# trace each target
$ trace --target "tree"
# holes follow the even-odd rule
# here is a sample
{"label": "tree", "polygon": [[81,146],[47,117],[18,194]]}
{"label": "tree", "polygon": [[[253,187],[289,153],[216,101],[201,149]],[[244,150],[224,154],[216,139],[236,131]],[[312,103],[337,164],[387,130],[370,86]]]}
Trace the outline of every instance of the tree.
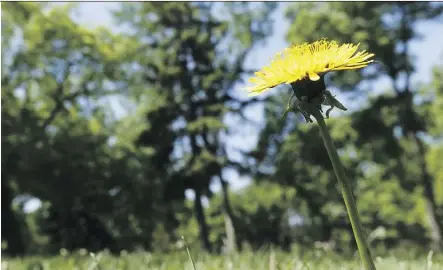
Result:
{"label": "tree", "polygon": [[[191,189],[195,192],[194,210],[199,228],[201,241],[204,249],[210,250],[209,229],[201,198],[211,196],[210,184],[217,177],[222,184],[225,200],[224,207],[228,218],[233,219],[227,195],[227,184],[221,177],[223,168],[235,165],[227,159],[223,138],[226,134],[226,126],[222,121],[227,112],[238,112],[251,102],[240,102],[232,93],[232,88],[244,72],[243,63],[246,56],[255,42],[263,38],[267,30],[268,17],[271,5],[259,6],[251,16],[244,16],[245,11],[251,11],[253,7],[246,3],[234,3],[226,6],[230,18],[218,18],[214,13],[217,5],[212,3],[165,3],[161,4],[141,3],[123,5],[122,9],[117,13],[120,23],[132,29],[131,37],[138,40],[138,46],[125,61],[134,68],[126,72],[129,79],[128,86],[133,102],[141,104],[139,108],[145,112],[147,127],[140,135],[136,142],[141,147],[151,147],[155,152],[151,160],[165,184],[164,200],[168,202],[185,201],[185,190]],[[227,31],[230,26],[235,27],[233,32]],[[228,41],[234,42],[226,47]]]}
{"label": "tree", "polygon": [[[275,184],[263,181],[263,182],[252,185],[232,193],[231,200],[233,210],[236,216],[242,217],[236,220],[236,241],[239,246],[245,245],[257,249],[271,245],[281,247],[288,250],[291,239],[291,228],[289,210],[292,206],[292,201],[294,198],[294,189],[285,188]],[[224,226],[222,216],[220,214],[223,208],[223,201],[222,194],[217,194],[212,200],[208,210],[210,214],[210,223],[213,229],[211,233],[211,238],[216,240],[217,248],[222,248],[224,232]],[[298,227],[293,231],[299,231]]]}
{"label": "tree", "polygon": [[[293,22],[289,30],[287,37],[290,42],[310,41],[326,36],[341,42],[360,42],[362,47],[374,53],[380,64],[357,73],[345,77],[340,73],[331,76],[334,86],[338,86],[342,91],[350,90],[359,95],[364,95],[363,90],[372,87],[365,87],[364,82],[372,82],[376,79],[383,77],[389,78],[394,95],[386,95],[378,97],[369,103],[368,108],[352,116],[352,126],[358,134],[357,143],[358,148],[372,147],[372,152],[366,151],[365,156],[380,166],[385,166],[385,173],[381,175],[382,179],[397,179],[401,187],[409,193],[413,193],[419,188],[423,189],[422,199],[426,201],[426,214],[428,218],[432,241],[436,244],[441,243],[442,227],[441,220],[438,216],[433,186],[433,180],[425,160],[427,147],[419,134],[428,132],[428,122],[418,112],[414,103],[414,98],[417,94],[416,87],[411,82],[411,76],[415,69],[409,47],[409,43],[418,37],[413,25],[420,21],[434,19],[440,16],[443,8],[440,4],[428,3],[391,3],[387,4],[365,3],[355,3],[350,5],[341,3],[303,3],[290,6],[287,11],[287,15]],[[417,166],[406,166],[405,156],[411,157]],[[416,182],[411,175],[417,176],[421,181]],[[306,24],[306,21],[317,22],[322,24]],[[396,129],[401,129],[401,135],[397,136]],[[388,21],[387,14],[393,14]]]}
{"label": "tree", "polygon": [[[70,18],[71,4],[46,10],[45,5],[33,3],[8,3],[3,6],[2,28],[6,24],[7,34],[3,42],[2,82],[2,169],[2,213],[6,226],[1,230],[7,244],[6,252],[11,255],[22,255],[25,251],[11,205],[13,199],[24,194],[36,197],[45,202],[50,201],[52,214],[58,213],[78,221],[74,216],[76,211],[82,214],[86,223],[103,223],[92,215],[112,212],[109,202],[110,196],[104,192],[108,171],[105,148],[109,137],[106,129],[100,125],[105,122],[104,112],[96,102],[102,97],[113,93],[103,83],[108,79],[105,68],[111,68],[116,63],[107,53],[110,49],[106,42],[101,42],[94,33],[75,24]],[[110,206],[105,212],[103,205]],[[75,233],[70,235],[71,239],[75,237]],[[66,226],[59,223],[61,229]]]}
{"label": "tree", "polygon": [[442,118],[441,116],[443,112],[442,110],[443,94],[443,85],[440,79],[443,74],[443,69],[441,65],[435,67],[433,70],[433,77],[431,83],[428,85],[424,85],[420,92],[423,96],[424,101],[420,107],[420,113],[430,122],[428,127],[429,133],[432,139],[433,143],[428,151],[426,160],[430,171],[431,176],[434,180],[434,186],[436,202],[441,218],[443,214],[442,190],[443,184],[443,173],[442,168],[439,164],[438,157],[442,154],[443,148],[441,144],[443,136],[442,130],[443,126]]}

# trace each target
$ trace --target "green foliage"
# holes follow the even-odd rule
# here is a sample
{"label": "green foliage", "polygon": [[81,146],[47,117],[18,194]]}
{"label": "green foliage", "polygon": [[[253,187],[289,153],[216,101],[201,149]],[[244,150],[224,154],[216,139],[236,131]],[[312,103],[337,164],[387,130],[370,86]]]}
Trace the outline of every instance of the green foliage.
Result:
{"label": "green foliage", "polygon": [[[232,94],[232,85],[241,78],[243,71],[243,62],[253,43],[263,38],[261,27],[268,21],[262,18],[270,11],[265,6],[257,9],[249,16],[243,16],[244,11],[252,9],[248,3],[237,5],[228,4],[221,10],[229,12],[230,18],[225,18],[215,15],[217,5],[212,3],[164,3],[160,5],[148,3],[123,4],[121,10],[115,13],[121,24],[132,27],[133,31],[129,36],[138,39],[137,52],[122,60],[126,63],[140,67],[128,74],[128,91],[135,102],[145,100],[146,102],[135,105],[145,112],[147,125],[136,140],[138,147],[151,147],[154,151],[150,163],[156,165],[157,169],[163,168],[159,176],[165,184],[164,200],[184,203],[186,189],[192,189],[195,195],[195,212],[202,242],[206,249],[210,249],[208,225],[201,204],[202,196],[210,197],[212,193],[209,187],[215,177],[219,177],[230,161],[226,157],[226,146],[220,138],[227,128],[223,120],[226,113],[236,110],[232,105],[243,105]],[[234,43],[239,35],[241,43],[235,46],[226,48],[225,43]],[[246,31],[255,24],[260,26],[252,32]],[[228,31],[228,27],[237,22],[232,33]],[[137,87],[141,81],[145,89]],[[261,22],[256,21],[256,17],[261,17]]]}
{"label": "green foliage", "polygon": [[[6,212],[4,221],[8,224],[2,231],[2,236],[6,237],[7,247],[6,251],[15,254],[24,253],[24,247],[14,246],[22,237],[15,224],[17,219],[9,206],[17,193],[36,197],[49,206],[34,214],[40,229],[36,232],[49,236],[50,246],[45,249],[49,252],[63,248],[72,249],[86,246],[92,250],[114,245],[114,236],[131,230],[127,219],[131,212],[132,202],[127,201],[134,191],[139,189],[129,183],[142,183],[137,175],[141,170],[134,170],[134,162],[142,162],[125,148],[110,146],[112,126],[106,111],[99,103],[109,95],[116,93],[105,84],[114,78],[107,77],[106,68],[111,68],[115,62],[105,53],[109,44],[98,38],[98,35],[75,24],[69,17],[69,6],[59,6],[46,12],[39,5],[23,3],[9,3],[2,6],[6,15],[1,24],[10,24],[22,37],[11,39],[4,50],[9,51],[11,59],[2,63],[2,98],[2,203],[2,207]],[[148,200],[156,200],[155,195]],[[146,204],[140,200],[136,203]]]}
{"label": "green foliage", "polygon": [[432,81],[430,85],[424,87],[423,92],[426,100],[422,106],[424,111],[423,114],[428,118],[430,123],[429,132],[433,139],[434,143],[430,149],[427,156],[427,161],[431,173],[434,179],[434,187],[436,199],[436,203],[440,206],[440,211],[443,211],[443,172],[439,160],[443,152],[442,140],[443,138],[443,124],[441,116],[443,112],[442,108],[443,96],[443,84],[440,78],[443,74],[443,66],[441,65],[434,68]]}
{"label": "green foliage", "polygon": [[[410,80],[411,75],[416,69],[409,50],[409,42],[419,37],[413,26],[420,21],[433,19],[440,16],[443,6],[429,3],[361,3],[345,4],[337,3],[297,3],[287,7],[286,16],[293,21],[286,36],[290,42],[299,43],[326,37],[342,42],[361,43],[361,47],[375,53],[377,64],[357,72],[352,71],[340,72],[330,75],[331,85],[338,87],[340,91],[353,90],[352,97],[362,96],[366,97],[371,96],[360,90],[371,90],[374,80],[387,75],[393,86],[394,94],[383,93],[364,102],[362,110],[339,118],[335,121],[329,120],[334,139],[343,156],[349,177],[354,180],[359,208],[363,215],[364,227],[375,231],[379,225],[391,232],[381,240],[390,245],[393,239],[412,239],[418,242],[426,241],[423,237],[424,230],[428,231],[427,235],[435,242],[441,242],[441,220],[432,185],[434,180],[425,161],[427,147],[419,134],[427,131],[430,124],[441,117],[428,115],[424,118],[425,112],[433,111],[415,103],[416,97],[420,94]],[[275,131],[277,135],[282,129],[289,133],[286,140],[279,149],[275,158],[276,176],[281,171],[289,176],[292,185],[302,190],[309,186],[297,184],[302,176],[307,178],[306,182],[314,183],[315,188],[309,190],[307,198],[322,198],[319,204],[324,210],[310,215],[320,216],[323,211],[324,218],[336,231],[341,227],[334,221],[334,217],[344,218],[343,207],[339,215],[324,205],[339,203],[335,188],[331,187],[332,180],[310,173],[316,164],[325,177],[332,175],[329,162],[326,158],[316,131],[303,135],[306,131],[316,129],[292,124],[287,124]],[[268,125],[275,126],[275,115],[269,114]],[[264,138],[269,138],[269,133],[263,133]],[[279,177],[276,181],[281,182],[283,178]],[[286,165],[277,164],[280,160]],[[328,192],[317,193],[322,190]]]}
{"label": "green foliage", "polygon": [[[265,246],[273,245],[285,248],[289,248],[290,233],[288,216],[288,210],[291,206],[291,201],[294,196],[294,189],[281,189],[278,185],[267,182],[263,182],[257,185],[253,185],[231,194],[230,199],[230,203],[233,210],[235,219],[236,239],[237,243],[240,247],[249,246],[255,249]],[[223,243],[226,237],[224,219],[223,215],[220,215],[223,208],[223,200],[222,196],[216,196],[211,200],[211,204],[207,211],[210,217],[209,222],[211,226],[211,239],[213,239],[219,249],[223,248]]]}

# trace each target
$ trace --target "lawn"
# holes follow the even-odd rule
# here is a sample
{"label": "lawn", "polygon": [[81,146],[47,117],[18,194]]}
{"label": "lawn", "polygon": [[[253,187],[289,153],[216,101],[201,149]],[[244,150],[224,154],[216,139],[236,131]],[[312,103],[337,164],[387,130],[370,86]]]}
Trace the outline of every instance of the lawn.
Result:
{"label": "lawn", "polygon": [[[194,269],[187,253],[184,251],[171,254],[154,254],[146,252],[123,253],[118,257],[109,255],[108,253],[90,254],[79,252],[71,254],[63,253],[59,256],[45,258],[41,257],[28,257],[21,259],[2,260],[2,270],[75,270],[96,270],[134,270],[147,269],[190,270]],[[268,269],[317,269],[321,270],[326,269],[338,270],[343,269],[361,269],[357,254],[352,258],[346,258],[339,255],[318,250],[306,252],[287,253],[265,250],[256,252],[247,251],[229,256],[212,255],[190,251],[197,270],[204,269],[210,270],[221,269],[225,270],[232,269],[251,269],[255,270]],[[397,269],[402,270],[411,269],[436,270],[443,269],[443,255],[431,252],[422,256],[414,256],[409,254],[380,256],[375,257],[377,270],[390,270]]]}

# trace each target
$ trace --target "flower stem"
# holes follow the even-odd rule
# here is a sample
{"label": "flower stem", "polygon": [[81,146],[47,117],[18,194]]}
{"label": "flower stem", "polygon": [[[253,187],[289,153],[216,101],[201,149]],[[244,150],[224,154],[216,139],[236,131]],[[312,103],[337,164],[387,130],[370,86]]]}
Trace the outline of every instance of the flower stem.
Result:
{"label": "flower stem", "polygon": [[351,188],[338,154],[331,137],[323,117],[320,111],[316,110],[311,113],[317,121],[321,134],[335,173],[341,188],[342,193],[346,207],[349,216],[359,252],[361,259],[362,260],[366,270],[374,270],[376,269],[371,256],[370,250],[363,231],[356,205],[353,197]]}

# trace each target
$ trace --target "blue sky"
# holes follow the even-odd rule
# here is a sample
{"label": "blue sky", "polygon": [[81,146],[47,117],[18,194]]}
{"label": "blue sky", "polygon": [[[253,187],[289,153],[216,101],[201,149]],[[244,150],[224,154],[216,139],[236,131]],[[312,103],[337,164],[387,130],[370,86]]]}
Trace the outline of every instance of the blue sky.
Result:
{"label": "blue sky", "polygon": [[[413,77],[413,82],[426,82],[430,80],[432,67],[443,62],[443,38],[441,34],[436,33],[443,33],[443,22],[424,22],[417,24],[417,31],[422,35],[422,39],[412,42],[410,45],[412,53],[416,55],[416,66],[419,68]],[[286,47],[285,35],[289,26],[289,22],[284,19],[283,13],[286,5],[291,3],[281,3],[274,15],[275,20],[273,36],[269,37],[265,45],[257,48],[250,55],[246,61],[246,66],[258,69],[267,63],[275,53]],[[79,4],[78,12],[75,15],[75,20],[82,25],[90,28],[94,28],[98,26],[105,26],[111,28],[115,28],[110,11],[119,7],[119,3],[115,2],[85,2]],[[233,147],[247,149],[255,146],[257,138],[257,131],[254,127],[242,126],[243,131],[229,138],[229,145]],[[238,177],[235,172],[229,171],[225,176],[234,188],[240,188],[246,185],[250,179],[243,179]],[[257,106],[247,110],[246,115],[251,119],[257,119],[257,123],[263,119],[261,107]],[[124,111],[115,100],[110,102],[117,113],[123,115]],[[383,89],[389,86],[386,82],[381,81],[374,87],[378,89]],[[241,97],[246,98],[247,94],[240,90],[235,92]],[[38,206],[34,203],[30,203],[27,210],[31,210]],[[218,189],[218,185],[213,188]]]}

